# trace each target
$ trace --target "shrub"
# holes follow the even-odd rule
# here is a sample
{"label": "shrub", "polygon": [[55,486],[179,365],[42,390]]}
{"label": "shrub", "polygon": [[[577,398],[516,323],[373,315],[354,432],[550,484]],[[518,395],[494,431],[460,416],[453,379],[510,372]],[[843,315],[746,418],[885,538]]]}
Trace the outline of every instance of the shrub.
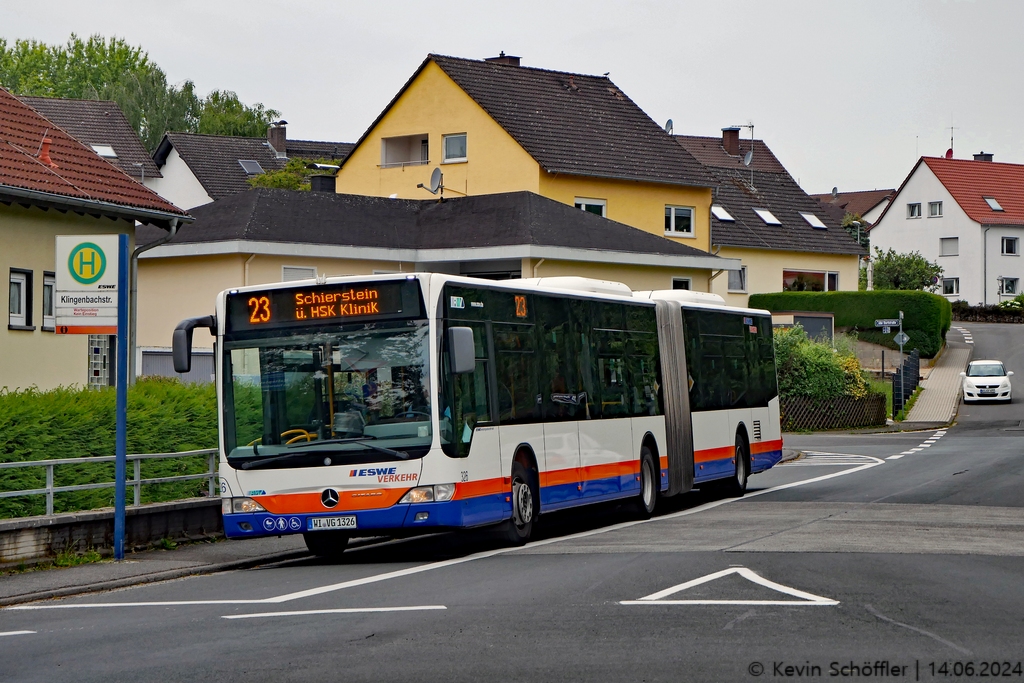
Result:
{"label": "shrub", "polygon": [[[113,455],[115,450],[115,389],[97,391],[64,387],[44,392],[33,389],[17,391],[0,390],[0,462],[8,462]],[[174,379],[148,378],[140,381],[128,391],[127,448],[129,453],[150,453],[173,452],[216,447],[218,428],[215,385],[183,384]],[[114,481],[114,463],[83,463],[79,465],[62,465],[55,468],[55,486]],[[55,512],[113,506],[113,488],[56,494],[54,504]],[[191,458],[143,461],[141,473],[143,478],[199,473],[207,470],[206,456]],[[207,487],[204,480],[153,485],[143,488],[143,502],[172,500],[200,495]],[[45,468],[0,470],[0,490],[9,491],[45,487]],[[45,496],[0,499],[0,518],[45,513]]]}
{"label": "shrub", "polygon": [[878,290],[861,292],[848,291],[830,292],[789,292],[750,295],[749,304],[752,308],[763,308],[773,312],[794,311],[828,311],[834,313],[836,326],[854,331],[860,339],[894,348],[899,348],[892,339],[894,332],[887,335],[873,326],[876,318],[897,318],[900,310],[904,311],[904,330],[911,339],[906,348],[918,348],[923,357],[933,357],[941,348],[945,335],[952,321],[952,310],[949,302],[939,295],[918,291]]}
{"label": "shrub", "polygon": [[837,338],[840,342],[834,350],[830,344],[809,339],[801,326],[796,326],[789,328],[776,328],[774,335],[780,397],[786,398],[798,396],[822,400],[845,396],[862,398],[870,392],[858,360],[851,350],[853,344],[841,337]]}

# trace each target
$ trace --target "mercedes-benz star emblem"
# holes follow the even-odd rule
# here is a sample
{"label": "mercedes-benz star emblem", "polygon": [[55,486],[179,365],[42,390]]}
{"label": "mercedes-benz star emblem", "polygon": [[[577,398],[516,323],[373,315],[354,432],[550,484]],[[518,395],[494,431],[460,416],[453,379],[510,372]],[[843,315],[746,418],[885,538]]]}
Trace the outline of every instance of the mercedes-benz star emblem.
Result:
{"label": "mercedes-benz star emblem", "polygon": [[334,508],[338,503],[340,498],[336,490],[328,488],[322,492],[321,499],[322,504],[327,508]]}

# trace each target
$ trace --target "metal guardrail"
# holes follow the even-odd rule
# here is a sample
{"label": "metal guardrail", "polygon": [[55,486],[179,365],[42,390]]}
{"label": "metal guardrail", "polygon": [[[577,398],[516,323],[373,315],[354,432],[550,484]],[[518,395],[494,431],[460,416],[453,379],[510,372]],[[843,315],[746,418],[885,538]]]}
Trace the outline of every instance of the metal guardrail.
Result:
{"label": "metal guardrail", "polygon": [[[141,503],[141,487],[148,484],[167,483],[203,479],[207,479],[209,496],[214,498],[218,493],[217,480],[218,448],[170,453],[146,454],[129,454],[126,459],[133,464],[133,478],[126,483],[133,488],[134,500],[132,507],[139,507]],[[90,457],[57,459],[0,463],[0,470],[31,467],[46,467],[46,488],[11,491],[0,491],[0,498],[7,498],[34,495],[46,495],[46,515],[53,515],[54,494],[58,493],[115,487],[115,481],[54,487],[54,466],[91,463],[115,462],[116,456],[96,456]],[[207,471],[202,473],[145,479],[141,479],[141,460],[166,459],[198,456],[206,454],[208,465]]]}

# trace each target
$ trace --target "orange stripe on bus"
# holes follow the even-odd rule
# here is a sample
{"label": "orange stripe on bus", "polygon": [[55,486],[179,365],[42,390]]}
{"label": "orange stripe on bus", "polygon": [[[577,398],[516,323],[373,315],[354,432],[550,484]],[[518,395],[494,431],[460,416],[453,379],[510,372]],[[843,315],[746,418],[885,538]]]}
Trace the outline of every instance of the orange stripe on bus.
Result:
{"label": "orange stripe on bus", "polygon": [[579,468],[569,468],[565,469],[545,472],[541,472],[539,476],[541,487],[548,487],[569,484],[576,484],[580,482]]}
{"label": "orange stripe on bus", "polygon": [[780,439],[771,441],[755,443],[751,445],[751,452],[755,454],[777,451],[782,449],[783,445],[783,441]]}
{"label": "orange stripe on bus", "polygon": [[456,491],[453,499],[463,499],[490,495],[499,494],[505,491],[504,479],[499,477],[491,479],[460,483],[456,484]]}
{"label": "orange stripe on bus", "polygon": [[699,450],[694,452],[694,462],[698,463],[724,459],[731,459],[735,454],[734,446],[727,446],[716,448]]}
{"label": "orange stripe on bus", "polygon": [[340,500],[334,508],[325,508],[321,502],[321,492],[312,492],[289,494],[279,494],[263,496],[254,496],[253,499],[259,503],[269,512],[276,514],[307,513],[320,513],[334,510],[345,511],[387,508],[395,504],[408,490],[404,488],[390,488],[347,491],[338,491]]}

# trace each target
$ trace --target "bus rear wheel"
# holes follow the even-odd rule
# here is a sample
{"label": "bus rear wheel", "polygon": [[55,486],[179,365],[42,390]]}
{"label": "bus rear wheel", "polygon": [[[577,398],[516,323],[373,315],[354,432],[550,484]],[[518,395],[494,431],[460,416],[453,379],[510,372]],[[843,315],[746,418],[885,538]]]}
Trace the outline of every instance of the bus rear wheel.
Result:
{"label": "bus rear wheel", "polygon": [[640,455],[640,491],[635,503],[636,512],[643,519],[649,519],[653,513],[658,499],[658,488],[659,473],[655,465],[655,461],[652,452],[647,446],[643,446]]}
{"label": "bus rear wheel", "polygon": [[512,467],[511,490],[512,517],[503,524],[502,535],[505,541],[513,545],[522,545],[529,541],[537,515],[539,499],[535,478],[529,470],[519,462],[515,462]]}
{"label": "bus rear wheel", "polygon": [[337,531],[304,532],[303,537],[308,550],[316,556],[335,561],[341,557],[347,545],[349,537],[346,533]]}
{"label": "bus rear wheel", "polygon": [[736,438],[734,455],[735,467],[733,476],[725,481],[724,489],[727,495],[735,497],[743,496],[747,488],[749,473],[749,452],[745,437],[742,433],[737,433]]}

